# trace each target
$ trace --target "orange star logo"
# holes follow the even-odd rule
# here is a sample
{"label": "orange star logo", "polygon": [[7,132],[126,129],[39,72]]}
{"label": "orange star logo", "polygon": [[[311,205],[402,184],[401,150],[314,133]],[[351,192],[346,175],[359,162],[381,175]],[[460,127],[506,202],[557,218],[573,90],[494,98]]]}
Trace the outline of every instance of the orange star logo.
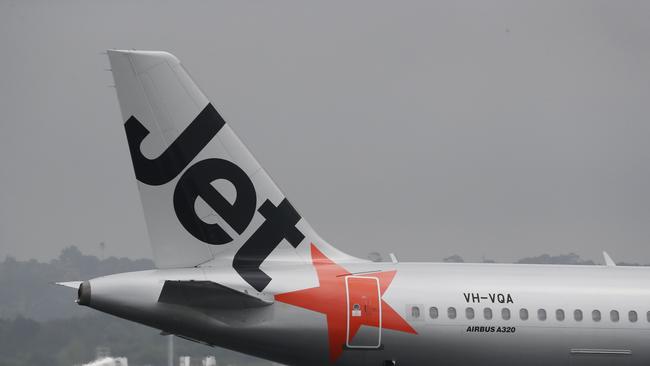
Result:
{"label": "orange star logo", "polygon": [[[347,340],[348,308],[347,300],[346,277],[352,274],[341,266],[335,263],[327,257],[312,243],[311,248],[312,261],[318,277],[319,283],[318,287],[311,288],[275,295],[277,301],[325,314],[327,319],[327,326],[329,339],[330,361],[334,362],[342,353]],[[397,271],[386,271],[388,272],[364,273],[363,277],[370,277],[378,279],[381,304],[381,329],[390,329],[414,334],[418,334],[392,307],[381,298],[390,285]],[[379,317],[360,318],[350,322],[349,339],[352,340],[362,325],[374,327],[379,327]]]}

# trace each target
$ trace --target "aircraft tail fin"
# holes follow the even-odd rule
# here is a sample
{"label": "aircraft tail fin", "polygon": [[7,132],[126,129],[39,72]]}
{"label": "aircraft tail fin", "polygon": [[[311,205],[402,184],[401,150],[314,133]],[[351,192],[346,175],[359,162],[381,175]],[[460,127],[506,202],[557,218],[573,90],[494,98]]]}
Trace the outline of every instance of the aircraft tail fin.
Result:
{"label": "aircraft tail fin", "polygon": [[258,269],[262,262],[281,246],[301,257],[309,257],[309,241],[333,258],[348,259],[352,258],[325,243],[293,207],[186,72],[177,58],[170,53],[153,51],[109,50],[108,54],[128,142],[156,264],[160,268],[196,266],[224,256],[232,256],[233,267],[241,274],[250,271],[247,282],[257,288],[262,288],[271,280]]}

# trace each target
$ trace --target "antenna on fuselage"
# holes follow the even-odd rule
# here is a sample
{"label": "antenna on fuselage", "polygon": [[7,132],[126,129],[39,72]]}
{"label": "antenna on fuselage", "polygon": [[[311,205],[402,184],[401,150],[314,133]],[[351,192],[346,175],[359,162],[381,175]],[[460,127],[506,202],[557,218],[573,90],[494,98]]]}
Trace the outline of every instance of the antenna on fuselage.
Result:
{"label": "antenna on fuselage", "polygon": [[616,265],[616,264],[609,255],[606,251],[603,251],[603,256],[605,261],[605,265],[611,267],[615,267]]}

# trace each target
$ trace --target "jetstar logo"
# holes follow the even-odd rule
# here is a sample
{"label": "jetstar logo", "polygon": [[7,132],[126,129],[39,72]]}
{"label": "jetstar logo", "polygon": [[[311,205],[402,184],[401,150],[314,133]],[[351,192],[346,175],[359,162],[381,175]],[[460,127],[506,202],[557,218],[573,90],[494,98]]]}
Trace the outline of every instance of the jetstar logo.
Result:
{"label": "jetstar logo", "polygon": [[[136,177],[141,183],[153,186],[165,185],[180,175],[173,194],[173,204],[176,215],[183,227],[197,239],[211,245],[223,245],[232,242],[233,238],[217,223],[208,224],[200,219],[195,210],[195,203],[199,197],[205,202],[237,233],[241,234],[248,228],[254,216],[258,199],[255,187],[249,176],[236,164],[227,160],[216,158],[205,159],[188,166],[202,149],[219,133],[225,122],[212,105],[208,104],[188,126],[167,148],[160,156],[150,159],[143,155],[140,146],[150,132],[138,119],[132,116],[124,123]],[[272,279],[260,269],[261,264],[280,243],[285,238],[295,249],[305,237],[295,226],[301,218],[285,197],[277,206],[267,199],[263,201],[257,211],[266,219],[238,250],[233,259],[233,268],[254,288],[261,292]],[[236,200],[231,204],[211,183],[220,179],[228,181],[236,188]]]}
{"label": "jetstar logo", "polygon": [[[347,315],[348,310],[346,306],[347,295],[345,278],[352,273],[328,258],[312,243],[311,248],[312,261],[318,277],[319,286],[302,290],[275,295],[276,301],[285,303],[317,312],[326,314],[329,341],[330,357],[331,362],[336,361],[343,351],[347,337]],[[381,328],[395,330],[413,334],[418,333],[387,303],[381,298]],[[379,282],[380,297],[384,294],[394,278],[396,271],[386,271],[388,272],[364,273],[364,277],[376,277]],[[363,321],[350,323],[349,339],[352,340],[362,325],[373,327],[379,327],[377,319],[368,321]]]}

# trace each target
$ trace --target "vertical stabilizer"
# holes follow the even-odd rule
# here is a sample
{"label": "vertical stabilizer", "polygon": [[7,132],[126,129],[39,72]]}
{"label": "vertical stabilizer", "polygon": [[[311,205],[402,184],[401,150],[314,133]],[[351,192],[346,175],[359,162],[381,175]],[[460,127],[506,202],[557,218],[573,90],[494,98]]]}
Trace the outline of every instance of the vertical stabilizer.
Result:
{"label": "vertical stabilizer", "polygon": [[252,286],[261,291],[271,280],[259,267],[268,258],[277,253],[294,253],[286,258],[305,258],[311,241],[330,256],[344,260],[352,258],[325,244],[294,208],[192,80],[176,57],[166,52],[109,50],[108,55],[110,60],[125,129],[156,263],[160,268],[197,266],[219,257],[231,256],[233,268]]}

